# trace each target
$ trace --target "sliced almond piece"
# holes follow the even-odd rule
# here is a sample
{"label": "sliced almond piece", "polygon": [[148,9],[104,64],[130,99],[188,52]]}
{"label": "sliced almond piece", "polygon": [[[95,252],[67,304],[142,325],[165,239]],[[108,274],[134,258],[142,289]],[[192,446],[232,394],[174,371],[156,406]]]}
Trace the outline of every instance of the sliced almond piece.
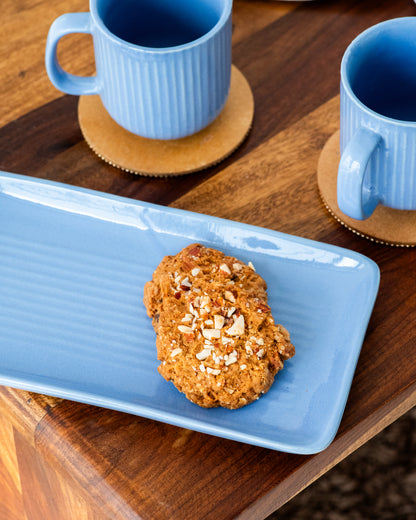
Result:
{"label": "sliced almond piece", "polygon": [[193,329],[187,326],[183,325],[179,325],[178,328],[179,331],[186,334],[193,333]]}
{"label": "sliced almond piece", "polygon": [[235,303],[235,298],[232,292],[227,290],[224,294],[225,299],[232,303]]}
{"label": "sliced almond piece", "polygon": [[211,349],[204,348],[201,352],[200,352],[196,354],[196,358],[201,361],[206,359],[210,356],[211,352]]}
{"label": "sliced almond piece", "polygon": [[241,336],[244,332],[245,324],[244,320],[244,316],[241,314],[235,321],[233,325],[228,329],[225,331],[231,336]]}
{"label": "sliced almond piece", "polygon": [[219,266],[219,268],[220,270],[229,275],[231,275],[231,271],[227,265],[227,264],[224,263]]}
{"label": "sliced almond piece", "polygon": [[221,335],[220,330],[216,329],[203,329],[202,332],[202,336],[203,334],[204,338],[209,340],[216,339],[220,338]]}
{"label": "sliced almond piece", "polygon": [[220,330],[224,325],[225,319],[223,316],[219,315],[214,315],[214,328]]}

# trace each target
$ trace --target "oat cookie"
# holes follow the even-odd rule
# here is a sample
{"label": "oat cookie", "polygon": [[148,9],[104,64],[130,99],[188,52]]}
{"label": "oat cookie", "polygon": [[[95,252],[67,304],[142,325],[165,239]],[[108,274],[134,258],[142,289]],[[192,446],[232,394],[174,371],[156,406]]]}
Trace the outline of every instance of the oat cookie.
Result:
{"label": "oat cookie", "polygon": [[174,256],[165,257],[154,272],[152,280],[146,283],[144,291],[144,303],[157,335],[156,344],[160,364],[158,370],[165,379],[171,382],[193,402],[203,407],[215,407],[220,406],[233,409],[247,405],[269,390],[277,372],[283,368],[283,362],[294,355],[295,351],[287,331],[282,325],[275,324],[270,308],[267,303],[266,283],[250,264],[246,264],[217,250],[193,243]]}

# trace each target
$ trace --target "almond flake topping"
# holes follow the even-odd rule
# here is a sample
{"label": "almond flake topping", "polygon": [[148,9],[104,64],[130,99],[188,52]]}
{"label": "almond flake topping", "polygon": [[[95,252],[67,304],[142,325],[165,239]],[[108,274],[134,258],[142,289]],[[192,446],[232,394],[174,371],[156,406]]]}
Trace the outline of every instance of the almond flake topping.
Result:
{"label": "almond flake topping", "polygon": [[187,287],[192,287],[192,284],[190,282],[188,277],[186,277],[182,280],[181,285]]}
{"label": "almond flake topping", "polygon": [[220,364],[220,362],[221,362],[223,358],[222,356],[218,356],[213,352],[212,354],[212,358],[215,364]]}
{"label": "almond flake topping", "polygon": [[245,327],[244,316],[240,315],[235,321],[233,325],[228,329],[225,331],[231,336],[241,336],[244,332]]}
{"label": "almond flake topping", "polygon": [[220,338],[221,335],[220,330],[216,329],[203,329],[202,332],[203,337],[209,340]]}
{"label": "almond flake topping", "polygon": [[199,306],[201,307],[205,307],[209,305],[210,304],[210,300],[209,296],[205,295],[203,296],[201,296],[200,299]]}
{"label": "almond flake topping", "polygon": [[181,322],[188,322],[192,321],[193,317],[193,315],[191,314],[185,314],[184,318],[182,318]]}
{"label": "almond flake topping", "polygon": [[193,303],[190,303],[189,308],[191,314],[196,317],[199,317],[199,313],[198,312],[194,307],[192,304]]}
{"label": "almond flake topping", "polygon": [[249,267],[255,272],[256,270],[252,262],[250,261],[248,264]]}
{"label": "almond flake topping", "polygon": [[219,315],[214,315],[214,328],[219,330],[222,329],[223,325],[224,325],[225,319],[223,316]]}
{"label": "almond flake topping", "polygon": [[239,263],[234,263],[233,265],[233,269],[236,271],[240,271],[243,267],[243,265]]}
{"label": "almond flake topping", "polygon": [[182,349],[180,348],[175,348],[171,353],[171,357],[175,357],[181,353],[182,353]]}
{"label": "almond flake topping", "polygon": [[224,360],[227,357],[227,358],[225,361],[225,365],[228,366],[232,364],[237,362],[237,353],[234,349],[231,354],[228,355],[228,356],[224,356]]}
{"label": "almond flake topping", "polygon": [[230,291],[225,291],[224,295],[225,299],[231,302],[231,303],[235,303],[235,298],[232,292]]}
{"label": "almond flake topping", "polygon": [[237,309],[234,307],[230,307],[227,312],[227,317],[231,317],[235,311]]}
{"label": "almond flake topping", "polygon": [[212,369],[211,367],[207,367],[206,370],[208,374],[217,375],[219,375],[221,371],[218,369]]}
{"label": "almond flake topping", "polygon": [[200,268],[194,268],[193,270],[192,268],[191,275],[195,277],[196,276],[199,274],[200,270]]}
{"label": "almond flake topping", "polygon": [[227,274],[231,275],[231,272],[228,266],[224,263],[219,266],[219,269]]}
{"label": "almond flake topping", "polygon": [[207,359],[211,354],[211,349],[205,348],[200,352],[196,354],[196,358],[201,361]]}
{"label": "almond flake topping", "polygon": [[193,329],[187,326],[183,325],[179,325],[178,328],[179,331],[183,333],[193,333]]}

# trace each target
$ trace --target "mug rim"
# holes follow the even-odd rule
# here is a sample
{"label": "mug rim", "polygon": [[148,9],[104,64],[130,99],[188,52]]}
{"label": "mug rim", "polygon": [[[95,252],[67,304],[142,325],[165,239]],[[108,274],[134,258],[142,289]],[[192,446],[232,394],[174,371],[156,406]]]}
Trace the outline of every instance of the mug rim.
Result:
{"label": "mug rim", "polygon": [[96,25],[104,35],[110,39],[115,43],[121,45],[125,48],[133,52],[137,52],[157,54],[162,54],[179,52],[200,45],[211,38],[213,34],[217,33],[225,25],[227,20],[232,15],[232,10],[233,0],[222,0],[224,5],[223,10],[220,17],[212,28],[207,32],[198,38],[179,45],[167,47],[151,47],[135,44],[122,39],[107,28],[98,12],[97,4],[99,0],[90,0],[90,13]]}
{"label": "mug rim", "polygon": [[396,125],[416,128],[416,121],[409,121],[386,116],[370,108],[358,98],[352,88],[347,70],[347,66],[355,49],[372,33],[383,27],[390,25],[399,25],[406,22],[410,22],[416,25],[416,17],[408,17],[401,17],[383,21],[368,28],[355,37],[348,46],[342,58],[341,65],[341,82],[345,91],[352,100],[365,112],[374,118],[377,118],[387,123]]}

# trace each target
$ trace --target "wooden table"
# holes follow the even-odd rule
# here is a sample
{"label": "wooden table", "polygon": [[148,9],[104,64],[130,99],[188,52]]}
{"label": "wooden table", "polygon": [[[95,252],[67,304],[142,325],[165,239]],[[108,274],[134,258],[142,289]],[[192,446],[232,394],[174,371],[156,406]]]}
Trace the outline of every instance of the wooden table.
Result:
{"label": "wooden table", "polygon": [[[348,43],[363,29],[385,19],[416,14],[416,7],[411,0],[351,0],[300,2],[270,2],[234,0],[233,61],[250,82],[255,100],[255,117],[252,131],[242,146],[222,164],[203,172],[175,179],[158,179],[133,176],[111,167],[96,157],[84,142],[77,122],[77,98],[63,95],[52,87],[45,73],[43,58],[47,31],[52,21],[63,12],[88,10],[88,0],[27,1],[3,0],[0,45],[0,169],[237,220],[353,249],[377,261],[381,271],[380,290],[362,350],[342,423],[333,444],[314,457],[286,454],[208,436],[134,416],[4,387],[0,388],[0,517],[10,520],[65,519],[199,519],[264,518],[413,406],[416,400],[416,290],[416,251],[412,248],[397,248],[380,245],[359,237],[335,222],[321,203],[316,180],[317,163],[322,147],[339,126],[339,69],[341,57]],[[69,71],[83,75],[94,71],[90,37],[81,36],[66,37],[59,48],[62,62]]]}

